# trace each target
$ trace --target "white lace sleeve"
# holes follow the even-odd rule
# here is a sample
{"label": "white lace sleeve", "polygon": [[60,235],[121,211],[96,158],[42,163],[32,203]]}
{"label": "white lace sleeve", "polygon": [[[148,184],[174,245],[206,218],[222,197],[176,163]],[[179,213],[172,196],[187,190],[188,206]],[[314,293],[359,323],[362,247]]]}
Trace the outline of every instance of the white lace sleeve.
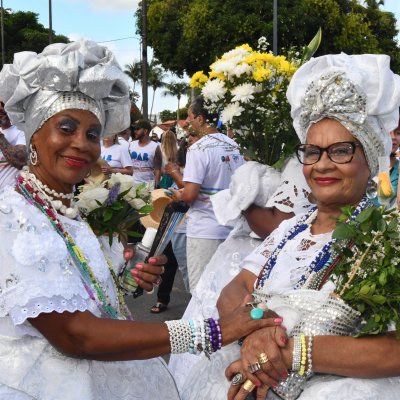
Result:
{"label": "white lace sleeve", "polygon": [[270,256],[278,244],[283,238],[289,230],[298,222],[299,216],[296,216],[290,219],[282,221],[278,228],[273,231],[259,246],[242,261],[242,267],[247,270],[258,276]]}
{"label": "white lace sleeve", "polygon": [[90,308],[90,299],[73,264],[63,239],[54,230],[45,216],[35,208],[27,203],[21,196],[12,190],[6,190],[0,199],[0,258],[1,262],[0,275],[0,318],[9,315],[15,325],[23,324],[27,318],[32,318],[43,312],[83,311]]}
{"label": "white lace sleeve", "polygon": [[293,212],[295,215],[306,212],[311,205],[308,199],[310,192],[310,190],[306,182],[302,171],[302,167],[296,158],[292,157],[288,162],[282,172],[281,179],[281,183],[274,193],[269,199],[265,207],[275,207],[281,211],[287,213]]}

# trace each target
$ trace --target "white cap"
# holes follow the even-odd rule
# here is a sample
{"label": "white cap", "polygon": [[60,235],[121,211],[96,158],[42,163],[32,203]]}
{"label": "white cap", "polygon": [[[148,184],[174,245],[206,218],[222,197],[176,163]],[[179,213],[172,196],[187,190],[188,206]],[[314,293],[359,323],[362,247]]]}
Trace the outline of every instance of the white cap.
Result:
{"label": "white cap", "polygon": [[157,231],[157,229],[150,227],[148,228],[147,228],[142,239],[141,243],[146,247],[150,248],[152,245],[154,241]]}

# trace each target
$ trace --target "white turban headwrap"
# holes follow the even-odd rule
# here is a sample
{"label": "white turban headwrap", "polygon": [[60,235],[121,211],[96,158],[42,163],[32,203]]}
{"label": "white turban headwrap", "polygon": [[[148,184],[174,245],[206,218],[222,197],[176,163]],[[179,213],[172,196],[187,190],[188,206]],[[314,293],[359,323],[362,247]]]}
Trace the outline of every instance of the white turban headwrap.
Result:
{"label": "white turban headwrap", "polygon": [[129,87],[126,76],[122,71],[114,56],[107,48],[92,41],[82,40],[66,44],[53,44],[48,46],[39,54],[25,51],[15,54],[13,64],[5,64],[0,74],[0,98],[5,104],[5,109],[12,123],[25,132],[27,144],[31,137],[43,124],[50,117],[60,111],[73,108],[87,110],[93,113],[99,120],[102,126],[102,135],[111,135],[126,129],[130,124],[130,110]]}
{"label": "white turban headwrap", "polygon": [[369,54],[361,55],[348,55],[343,53],[336,55],[328,55],[312,59],[299,68],[294,75],[287,90],[287,97],[290,104],[294,127],[301,142],[305,143],[308,130],[311,124],[315,123],[325,118],[332,118],[341,123],[362,144],[372,176],[378,172],[378,157],[389,155],[391,147],[390,131],[396,128],[399,122],[400,90],[400,77],[390,70],[390,56]]}

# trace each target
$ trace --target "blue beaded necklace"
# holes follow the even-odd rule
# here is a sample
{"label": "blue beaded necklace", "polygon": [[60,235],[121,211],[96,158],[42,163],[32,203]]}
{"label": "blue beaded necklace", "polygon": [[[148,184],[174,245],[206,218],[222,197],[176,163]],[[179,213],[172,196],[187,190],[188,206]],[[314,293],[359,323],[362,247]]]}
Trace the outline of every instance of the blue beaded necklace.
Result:
{"label": "blue beaded necklace", "polygon": [[[287,243],[289,241],[294,239],[299,234],[308,228],[317,216],[317,210],[314,206],[310,211],[301,218],[295,226],[290,229],[286,235],[277,246],[269,257],[267,261],[259,275],[256,285],[257,290],[263,288],[272,271],[276,264],[277,258],[281,251]],[[327,243],[325,244],[308,267],[304,274],[300,277],[299,281],[295,284],[294,289],[300,289],[311,275],[320,272],[324,267],[328,266],[332,261],[332,245],[335,243],[336,239],[332,239]],[[367,197],[363,197],[350,218],[350,220],[354,220],[360,212],[373,205]]]}

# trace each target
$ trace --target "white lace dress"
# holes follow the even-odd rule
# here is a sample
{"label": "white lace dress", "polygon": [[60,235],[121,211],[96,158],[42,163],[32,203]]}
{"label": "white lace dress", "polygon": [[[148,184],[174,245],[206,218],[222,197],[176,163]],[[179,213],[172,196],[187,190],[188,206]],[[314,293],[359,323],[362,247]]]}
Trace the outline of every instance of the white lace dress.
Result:
{"label": "white lace dress", "polygon": [[[245,219],[241,217],[227,238],[218,248],[215,254],[206,267],[193,293],[183,318],[206,318],[211,317],[218,318],[218,312],[216,308],[216,303],[221,291],[241,270],[243,261],[262,241],[250,235],[251,231]],[[302,173],[300,163],[293,163],[283,171],[280,185],[268,201],[265,207],[275,207],[283,212],[299,214],[307,211],[311,205],[308,200],[309,190]],[[184,390],[186,378],[193,367],[202,357],[185,353],[177,355],[171,355],[169,366],[180,392]]]}
{"label": "white lace dress", "polygon": [[[279,299],[281,295],[290,293],[295,285],[326,242],[330,240],[331,234],[312,235],[309,228],[299,234],[292,240],[287,242],[277,257],[276,264],[265,283],[263,290],[264,294],[274,296],[275,304],[279,304]],[[338,400],[361,400],[396,399],[400,391],[400,378],[368,379],[344,378],[325,375],[318,375],[309,380],[299,399],[303,400],[327,399]],[[234,343],[213,354],[210,362],[203,355],[186,376],[181,388],[181,396],[183,400],[225,400],[230,383],[226,379],[224,373],[229,363],[240,358],[240,347]],[[287,233],[297,222],[301,216],[301,215],[285,221],[243,262],[243,267],[258,275],[270,254]],[[333,290],[333,283],[328,281],[320,292],[313,291],[321,301],[327,298],[328,294]],[[289,323],[290,317],[288,309],[277,309],[278,314],[283,315],[285,326]],[[268,400],[278,398],[271,390],[267,396]],[[294,326],[287,326],[289,331]]]}
{"label": "white lace dress", "polygon": [[[91,300],[82,283],[78,272],[71,259],[63,240],[52,227],[46,217],[10,187],[2,193],[0,199],[0,398],[10,400],[78,400],[179,399],[174,382],[163,360],[159,358],[139,361],[119,362],[102,362],[69,358],[58,352],[27,320],[42,313],[89,310],[95,315],[100,315],[95,303]],[[59,217],[62,223],[82,250],[96,277],[108,294],[112,302],[116,304],[116,295],[111,275],[97,239],[85,223]],[[113,249],[110,255],[117,268],[121,261],[122,249]]]}

